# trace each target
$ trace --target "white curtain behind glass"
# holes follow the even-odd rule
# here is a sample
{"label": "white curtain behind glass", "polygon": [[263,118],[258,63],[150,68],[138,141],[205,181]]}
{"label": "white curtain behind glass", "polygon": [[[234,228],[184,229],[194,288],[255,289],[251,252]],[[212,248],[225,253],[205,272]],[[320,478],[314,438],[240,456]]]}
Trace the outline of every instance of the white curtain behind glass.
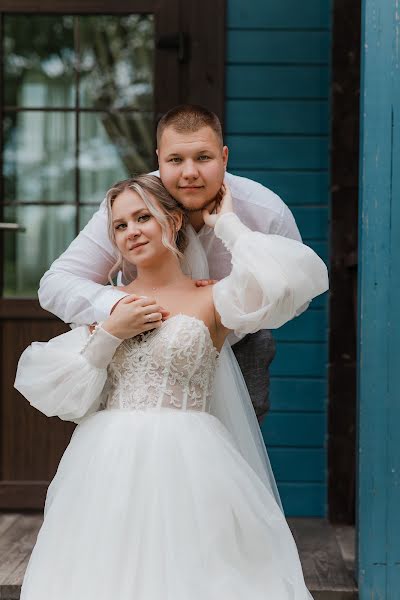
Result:
{"label": "white curtain behind glass", "polygon": [[[75,202],[75,123],[76,115],[72,112],[55,112],[23,111],[18,114],[17,122],[15,167],[16,171],[16,187],[15,196],[18,201],[60,202],[60,206],[16,206],[16,222],[26,225],[26,233],[15,235],[16,253],[16,295],[34,295],[40,277],[52,262],[68,245],[75,236],[75,207],[61,204]],[[106,190],[111,183],[127,176],[114,145],[110,141],[97,115],[90,114],[81,120],[80,135],[80,167],[83,171],[81,179],[81,201],[99,204],[103,197],[95,197],[91,190]],[[29,72],[19,89],[18,106],[71,106],[71,96],[76,92],[67,78],[51,80],[39,73]]]}

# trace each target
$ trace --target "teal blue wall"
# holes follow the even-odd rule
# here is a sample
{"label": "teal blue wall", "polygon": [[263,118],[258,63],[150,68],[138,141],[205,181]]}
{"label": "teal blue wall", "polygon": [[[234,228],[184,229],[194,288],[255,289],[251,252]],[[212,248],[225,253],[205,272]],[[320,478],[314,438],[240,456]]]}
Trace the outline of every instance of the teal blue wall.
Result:
{"label": "teal blue wall", "polygon": [[[227,0],[227,30],[225,132],[230,151],[229,171],[255,179],[279,194],[292,210],[304,241],[315,249],[324,260],[328,260],[329,176],[329,120],[331,17],[330,0]],[[327,298],[325,294],[313,302],[307,312],[276,332],[278,351],[271,370],[271,410],[263,426],[263,432],[287,516],[325,516],[327,512],[327,355],[328,327]]]}
{"label": "teal blue wall", "polygon": [[400,596],[400,453],[399,434],[400,412],[400,325],[400,98],[400,16],[398,0],[362,0],[362,49],[360,127],[360,169],[358,319],[358,391],[357,412],[358,434],[357,471],[357,574],[360,600],[397,600]]}

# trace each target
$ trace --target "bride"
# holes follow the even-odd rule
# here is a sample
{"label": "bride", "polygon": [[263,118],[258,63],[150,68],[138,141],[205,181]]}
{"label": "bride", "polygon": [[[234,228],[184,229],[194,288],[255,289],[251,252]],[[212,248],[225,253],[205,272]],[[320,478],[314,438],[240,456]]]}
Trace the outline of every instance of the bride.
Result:
{"label": "bride", "polygon": [[118,183],[107,192],[110,237],[121,255],[113,274],[129,262],[137,267],[137,278],[123,289],[128,292],[105,321],[93,327],[80,326],[45,343],[36,341],[21,354],[14,386],[42,413],[78,423],[45,496],[44,518],[24,578],[20,600],[309,600],[296,545],[288,527],[253,408],[226,336],[232,331],[241,336],[265,328],[276,328],[294,317],[297,309],[328,288],[326,266],[310,248],[292,239],[250,231],[233,212],[229,187],[222,187],[221,200],[203,211],[204,219],[232,254],[232,274],[212,286],[200,287],[185,273],[186,215],[155,176],[144,175]]}

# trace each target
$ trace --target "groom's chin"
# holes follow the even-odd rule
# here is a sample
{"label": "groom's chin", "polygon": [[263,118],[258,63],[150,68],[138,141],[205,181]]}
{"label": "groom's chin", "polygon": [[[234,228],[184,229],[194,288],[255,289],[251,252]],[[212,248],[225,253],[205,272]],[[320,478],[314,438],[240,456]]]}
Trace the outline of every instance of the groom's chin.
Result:
{"label": "groom's chin", "polygon": [[198,212],[202,210],[211,204],[214,200],[196,198],[198,199],[191,198],[191,199],[184,198],[186,199],[177,199],[180,204],[189,212]]}

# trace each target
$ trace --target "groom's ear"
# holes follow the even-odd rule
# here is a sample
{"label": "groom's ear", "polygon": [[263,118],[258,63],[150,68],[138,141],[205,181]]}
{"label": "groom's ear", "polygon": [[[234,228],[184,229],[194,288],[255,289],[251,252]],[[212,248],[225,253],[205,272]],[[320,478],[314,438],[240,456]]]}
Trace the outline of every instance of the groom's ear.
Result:
{"label": "groom's ear", "polygon": [[222,152],[222,156],[225,169],[227,167],[229,152],[229,150],[227,146],[223,146]]}

